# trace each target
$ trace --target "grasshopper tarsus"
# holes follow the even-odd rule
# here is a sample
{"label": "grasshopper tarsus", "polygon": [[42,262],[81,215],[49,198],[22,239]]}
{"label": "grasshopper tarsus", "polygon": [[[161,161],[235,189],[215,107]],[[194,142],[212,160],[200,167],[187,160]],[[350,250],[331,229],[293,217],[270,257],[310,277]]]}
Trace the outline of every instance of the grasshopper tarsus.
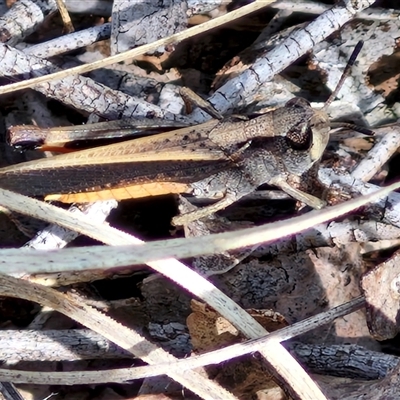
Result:
{"label": "grasshopper tarsus", "polygon": [[226,208],[232,204],[237,200],[237,196],[233,195],[226,195],[223,199],[211,205],[203,207],[203,208],[177,216],[172,219],[172,225],[177,226],[183,226],[189,224],[189,223],[202,218],[208,217],[213,214],[217,212]]}

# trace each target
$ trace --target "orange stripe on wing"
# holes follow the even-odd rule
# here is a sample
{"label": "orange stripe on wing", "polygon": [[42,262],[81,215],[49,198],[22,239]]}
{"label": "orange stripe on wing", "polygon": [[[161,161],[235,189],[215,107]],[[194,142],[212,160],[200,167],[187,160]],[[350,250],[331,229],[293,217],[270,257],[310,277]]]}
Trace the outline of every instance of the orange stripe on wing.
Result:
{"label": "orange stripe on wing", "polygon": [[84,203],[112,199],[119,200],[148,197],[166,194],[189,193],[191,190],[189,185],[187,184],[171,182],[153,182],[151,183],[138,184],[124,187],[100,190],[100,191],[65,194],[52,194],[45,197],[45,201],[52,200],[68,203]]}

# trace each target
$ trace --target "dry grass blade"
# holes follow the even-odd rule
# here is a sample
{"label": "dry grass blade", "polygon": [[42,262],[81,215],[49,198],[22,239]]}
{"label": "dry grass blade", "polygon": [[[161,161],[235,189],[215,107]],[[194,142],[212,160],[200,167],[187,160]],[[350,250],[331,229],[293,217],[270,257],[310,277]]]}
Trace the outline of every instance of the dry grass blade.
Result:
{"label": "dry grass blade", "polygon": [[[267,332],[243,310],[228,297],[221,292],[205,279],[176,260],[166,260],[162,261],[149,263],[150,266],[184,287],[189,291],[209,304],[224,316],[246,336],[250,338],[255,338],[265,335]],[[104,242],[115,245],[115,238],[137,243],[137,239],[104,225],[90,223],[88,218],[85,222],[77,222],[84,216],[73,216],[69,213],[41,202],[21,196],[18,200],[22,200],[23,207],[18,207],[19,211],[26,210],[26,200],[31,203],[30,215],[46,219],[50,222],[56,216],[58,223],[69,228],[80,225],[80,233],[85,233],[85,225],[90,225],[90,236],[95,235]],[[312,393],[312,398],[325,399],[318,388],[296,361],[292,358],[282,346],[273,343],[271,348],[260,351],[270,365],[279,370],[293,393]],[[113,334],[114,330],[110,329],[107,337],[114,342],[118,343]],[[19,196],[8,192],[14,200],[6,205],[16,204]],[[17,296],[22,298],[19,287],[13,291]],[[291,378],[292,371],[296,371],[296,379]],[[71,317],[78,321],[78,316],[72,313]],[[281,366],[282,357],[287,361]],[[190,385],[188,387],[195,391],[197,390]],[[60,311],[59,307],[50,305]],[[7,192],[3,191],[3,195],[7,196]],[[26,259],[26,253],[21,256]],[[36,256],[40,253],[35,251]]]}
{"label": "dry grass blade", "polygon": [[[266,333],[250,316],[208,282],[186,267],[175,261],[166,263],[150,263],[150,266],[177,282],[198,297],[201,298],[216,309],[250,338],[256,338]],[[293,393],[299,392],[312,393],[312,398],[325,398],[307,375],[297,364],[282,346],[273,343],[261,352],[271,366],[279,373],[281,377],[292,389]],[[17,208],[19,212],[26,209],[27,202],[34,204],[29,213],[34,216],[49,219],[56,217],[59,224],[68,227],[77,226],[78,220],[83,217],[70,217],[69,213],[38,201],[4,191],[1,202],[8,207]],[[370,195],[336,206],[342,213],[349,212],[353,207],[358,207],[384,195],[400,186],[400,184],[395,184]],[[108,234],[112,231],[120,239],[122,233],[105,226],[102,228],[86,221],[86,225],[91,225],[92,235],[95,228],[97,239],[100,231],[104,235],[104,230],[109,230],[102,241],[111,242]],[[329,219],[339,214],[334,208],[317,212],[317,216],[322,214]],[[95,269],[99,267],[99,259],[113,259],[113,257],[99,258],[96,254],[94,265]],[[90,258],[89,254],[93,252],[93,247],[85,250],[85,259]],[[77,269],[75,255],[73,264],[68,264],[68,269]],[[26,271],[26,254],[22,254],[23,263]],[[293,370],[297,370],[295,381],[291,376]],[[12,260],[6,258],[7,262],[11,262],[17,266],[16,259]],[[67,259],[65,256],[67,251],[63,251],[63,265]],[[311,218],[311,225],[309,219],[308,226],[312,226],[316,221]],[[85,222],[83,225],[80,233],[85,233]],[[239,235],[234,242],[240,246]],[[49,209],[53,209],[53,215],[49,218]],[[127,240],[134,240],[127,235],[122,235]],[[296,229],[305,227],[305,225],[297,224]],[[40,252],[34,252],[34,257],[40,256]],[[283,228],[287,235],[288,224]],[[281,360],[286,358],[286,364],[282,365]],[[324,218],[320,216],[318,222],[322,222]],[[259,231],[255,235],[259,242]],[[245,231],[245,238],[251,236]],[[195,247],[199,253],[198,243]],[[124,260],[123,265],[130,264]],[[210,237],[197,239],[197,240],[208,239]],[[21,260],[20,251],[17,257]],[[113,341],[113,333],[109,338]],[[51,254],[45,253],[46,258]],[[154,257],[153,250],[150,257]],[[171,263],[176,268],[171,268]],[[186,238],[184,248],[186,248]],[[161,255],[161,259],[166,257]]]}
{"label": "dry grass blade", "polygon": [[[400,181],[367,195],[348,201],[333,207],[311,212],[305,215],[288,220],[253,228],[188,239],[175,239],[144,244],[130,236],[108,226],[94,223],[82,216],[72,215],[65,211],[42,202],[5,190],[0,190],[0,204],[9,209],[51,222],[79,232],[108,244],[119,245],[118,248],[96,247],[67,249],[51,253],[35,251],[30,252],[31,265],[27,267],[25,259],[28,253],[21,255],[19,250],[2,250],[0,254],[2,258],[2,273],[9,273],[26,271],[30,273],[39,272],[50,272],[68,270],[80,270],[94,268],[111,268],[121,266],[148,263],[173,257],[178,258],[185,258],[207,254],[213,254],[275,240],[311,228],[315,225],[341,216],[388,195],[392,191],[400,188]],[[141,243],[140,247],[122,247],[128,243],[137,245]]]}
{"label": "dry grass blade", "polygon": [[[68,316],[102,335],[136,356],[141,358],[147,362],[152,363],[159,362],[160,359],[173,361],[174,357],[150,342],[140,335],[87,305],[79,298],[72,298],[49,288],[29,282],[6,276],[0,276],[1,286],[0,292],[2,295],[21,298],[39,303],[50,307]],[[179,373],[174,373],[168,374],[174,379],[200,396],[205,399],[233,399],[237,398],[217,384],[195,372],[191,374]]]}
{"label": "dry grass blade", "polygon": [[64,24],[64,28],[66,33],[70,33],[74,32],[74,28],[72,23],[71,18],[65,5],[63,1],[61,0],[56,0],[57,6]]}
{"label": "dry grass blade", "polygon": [[122,369],[118,370],[108,371],[92,371],[80,372],[79,375],[75,372],[56,372],[51,373],[39,372],[11,371],[0,369],[0,380],[6,381],[11,380],[17,383],[40,383],[44,381],[47,384],[65,384],[75,379],[76,384],[93,384],[101,382],[121,382],[133,379],[137,379],[165,374],[176,368],[176,372],[197,368],[203,366],[220,363],[249,353],[259,351],[267,342],[277,343],[305,333],[322,325],[330,322],[339,317],[347,315],[364,306],[365,302],[364,298],[360,297],[324,313],[319,314],[285,328],[279,330],[260,338],[237,344],[232,345],[222,349],[209,352],[202,355],[190,357],[173,363],[161,364],[161,363],[149,366]]}
{"label": "dry grass blade", "polygon": [[[203,299],[217,310],[249,337],[255,338],[267,333],[239,307],[208,282],[186,267],[175,261],[171,261],[175,268],[170,268],[171,259],[167,264],[158,262],[149,263],[149,265],[184,287],[198,297]],[[202,249],[196,242],[201,241],[208,241],[212,246],[212,251],[221,251],[226,245],[228,236],[228,242],[240,247],[244,245],[242,240],[255,240],[259,243],[261,238],[271,237],[272,230],[276,239],[276,232],[292,233],[334,217],[343,214],[386,195],[391,191],[400,187],[400,182],[382,189],[372,194],[342,204],[333,208],[315,212],[313,218],[298,217],[294,219],[295,225],[285,222],[279,223],[279,230],[275,227],[266,231],[265,227],[252,229],[253,236],[249,234],[249,229],[239,232],[220,234],[218,239],[208,237],[198,238],[189,247],[196,254],[202,254]],[[311,392],[311,398],[325,398],[313,382],[282,346],[275,343],[269,343],[261,352],[267,361],[291,389],[295,393],[304,393],[306,399]],[[99,257],[98,252],[94,252],[95,256],[92,260],[91,268],[99,268],[99,260],[114,260],[125,265],[131,264],[127,259],[131,254],[132,250],[129,246],[129,255],[125,253],[127,249],[119,248],[101,248],[97,250],[116,250],[111,257],[108,253]],[[68,263],[68,250],[62,250],[62,262],[56,263],[54,259],[54,254],[33,252],[32,259],[42,256],[60,271],[61,265],[69,264],[67,268],[78,270],[76,254],[80,250],[72,249],[74,253],[73,258],[73,264]],[[18,195],[10,202],[4,201],[11,192],[3,191],[3,197],[0,201],[8,207],[12,206],[20,211],[26,208],[26,197]],[[29,212],[36,217],[48,218],[48,211],[52,206],[29,199],[31,203],[36,205]],[[58,223],[66,226],[77,225],[77,221],[82,217],[69,219],[68,215],[63,215],[64,218],[58,218]],[[191,243],[189,239],[179,240],[182,244],[180,248],[176,246],[177,239],[172,247],[173,251],[179,254],[178,248],[187,252],[187,243]],[[15,265],[21,262],[21,254],[10,259],[6,254],[11,251],[4,251],[5,259]],[[94,248],[86,248],[83,259],[89,260]],[[154,243],[150,252],[151,259],[157,259]],[[95,225],[97,239],[102,228]],[[53,213],[68,214],[62,210],[55,209]],[[22,258],[26,271],[26,254],[22,254]],[[170,255],[160,255],[159,259],[169,258]],[[292,378],[293,370],[296,370],[296,379]],[[85,223],[83,223],[81,232],[85,233]],[[109,242],[108,234],[102,240]],[[163,252],[165,254],[165,242],[159,242],[164,247]],[[18,197],[20,201],[20,207],[16,207]],[[282,359],[286,359],[286,364],[282,364]],[[86,220],[86,225],[93,225],[91,223]],[[43,257],[40,261],[40,266],[44,262]],[[234,239],[229,240],[232,234]],[[127,255],[126,259],[120,256]],[[105,267],[103,263],[100,267]]]}

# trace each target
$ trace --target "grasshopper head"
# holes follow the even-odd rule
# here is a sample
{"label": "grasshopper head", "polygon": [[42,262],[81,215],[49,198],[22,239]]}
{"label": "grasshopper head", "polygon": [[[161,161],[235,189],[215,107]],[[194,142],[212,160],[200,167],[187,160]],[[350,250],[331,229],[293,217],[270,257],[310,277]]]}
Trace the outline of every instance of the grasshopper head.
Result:
{"label": "grasshopper head", "polygon": [[282,160],[287,171],[299,176],[311,168],[314,163],[320,160],[324,152],[329,140],[330,122],[328,116],[325,111],[313,109],[308,101],[302,98],[293,98],[286,103],[285,109],[289,116],[296,115],[296,118],[291,118],[292,124],[285,134],[282,152]]}
{"label": "grasshopper head", "polygon": [[307,100],[300,98],[294,98],[286,103],[285,109],[290,110],[291,116],[293,113],[293,109],[297,109],[297,115],[300,111],[301,118],[297,118],[290,128],[287,132],[286,139],[286,144],[287,148],[283,157],[283,161],[288,172],[300,175],[310,169],[313,164],[321,159],[329,140],[330,122],[326,110],[330,105],[340,90],[354,63],[362,47],[363,43],[361,40],[356,46],[338,83],[335,89],[322,108],[319,110],[312,109]]}
{"label": "grasshopper head", "polygon": [[286,109],[293,108],[301,110],[302,118],[299,118],[296,124],[287,132],[286,137],[289,147],[294,151],[307,151],[310,156],[310,161],[313,163],[317,161],[321,158],[329,140],[330,122],[327,113],[323,110],[317,110],[313,109],[308,101],[303,98],[297,97],[290,100],[286,103]]}

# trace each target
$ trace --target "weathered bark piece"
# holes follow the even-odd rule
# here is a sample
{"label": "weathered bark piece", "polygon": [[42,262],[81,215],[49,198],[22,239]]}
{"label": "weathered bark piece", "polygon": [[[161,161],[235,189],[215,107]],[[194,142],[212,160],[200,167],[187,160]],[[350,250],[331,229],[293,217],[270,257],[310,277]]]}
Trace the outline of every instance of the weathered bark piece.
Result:
{"label": "weathered bark piece", "polygon": [[104,16],[111,16],[112,6],[112,2],[108,0],[87,0],[83,1],[71,0],[64,0],[68,11],[72,13],[89,14],[99,15]]}
{"label": "weathered bark piece", "polygon": [[[378,187],[378,186],[355,179],[348,173],[343,170],[336,172],[329,168],[320,168],[319,173],[319,177],[324,184],[328,187],[340,187],[339,191],[344,193],[348,196],[355,197],[353,196],[365,195],[374,192]],[[382,222],[387,223],[396,227],[400,227],[400,194],[396,192],[392,192],[386,199],[375,202],[373,205],[368,206],[368,211],[373,218]]]}
{"label": "weathered bark piece", "polygon": [[397,366],[400,360],[399,357],[375,351],[371,351],[360,346],[343,344],[344,345],[333,345],[329,346],[304,344],[299,342],[287,343],[288,350],[293,353],[298,360],[306,365],[308,370],[314,373],[345,377],[346,378],[363,379],[367,380],[380,379],[384,378],[392,370]]}
{"label": "weathered bark piece", "polygon": [[158,342],[164,349],[177,357],[184,357],[192,351],[192,347],[186,323],[186,319],[190,312],[190,296],[172,282],[160,275],[151,275],[143,280],[141,287],[141,294],[144,299],[143,306],[149,321],[146,328],[151,338]]}
{"label": "weathered bark piece", "polygon": [[0,42],[10,45],[14,45],[22,40],[36,29],[43,21],[46,16],[57,10],[56,2],[53,0],[17,0],[5,14],[0,19]]}
{"label": "weathered bark piece", "polygon": [[[395,110],[389,109],[381,92],[375,90],[365,83],[370,80],[369,73],[370,67],[384,57],[393,54],[397,47],[397,38],[400,34],[398,21],[393,20],[369,22],[361,21],[354,24],[344,26],[341,32],[341,44],[337,46],[327,45],[325,49],[317,53],[313,57],[326,76],[328,87],[333,90],[340,77],[342,68],[338,67],[347,63],[347,57],[351,52],[361,35],[366,44],[357,59],[357,63],[352,67],[352,71],[338,95],[342,102],[357,105],[360,109],[363,116],[363,122],[373,127],[378,125],[387,124],[389,115]],[[340,118],[346,117],[344,109]],[[396,120],[395,114],[392,120]],[[354,117],[349,119],[354,121]]]}
{"label": "weathered bark piece", "polygon": [[[365,0],[361,2],[347,1],[339,3],[321,15],[302,30],[294,31],[282,44],[256,60],[252,67],[248,69],[238,76],[232,79],[212,95],[209,100],[221,114],[232,112],[239,103],[243,104],[248,104],[252,102],[259,88],[263,83],[272,79],[274,75],[280,72],[294,61],[314,47],[316,43],[321,41],[354,17],[358,11],[359,12],[373,4],[373,0]],[[200,121],[205,119],[203,112],[197,111],[192,118]]]}
{"label": "weathered bark piece", "polygon": [[25,54],[34,56],[45,59],[52,57],[93,44],[99,41],[105,40],[110,38],[111,30],[111,23],[104,23],[103,25],[95,26],[50,40],[49,41],[31,46],[24,49]]}
{"label": "weathered bark piece", "polygon": [[367,182],[373,178],[373,176],[379,172],[384,164],[388,162],[392,155],[397,152],[400,145],[400,127],[397,123],[396,125],[382,128],[380,129],[380,133],[384,135],[379,141],[368,153],[366,157],[362,159],[355,169],[351,172],[351,176],[362,181]]}
{"label": "weathered bark piece", "polygon": [[[245,308],[268,308],[280,313],[291,323],[295,322],[327,310],[342,302],[360,295],[359,281],[365,265],[359,253],[359,245],[354,243],[338,247],[319,247],[301,252],[296,250],[295,244],[289,252],[289,247],[281,253],[273,255],[266,250],[264,254],[257,250],[251,256],[225,274],[213,276],[210,280],[220,289]],[[370,338],[363,311],[359,311],[350,315],[343,319],[337,319],[331,326],[324,326],[301,339],[308,343],[320,343],[322,339],[325,344],[351,343],[363,345],[371,349],[377,350],[376,342]]]}
{"label": "weathered bark piece", "polygon": [[[150,115],[154,117],[161,118],[182,120],[186,119],[165,112],[155,105],[146,102],[140,99],[129,96],[119,91],[112,90],[105,86],[96,82],[89,78],[81,76],[70,76],[60,80],[37,85],[35,89],[49,97],[57,99],[77,109],[96,114],[105,118],[112,119],[130,118],[136,116],[145,116]],[[59,70],[51,63],[33,56],[28,56],[22,52],[2,44],[0,47],[0,72],[1,76],[14,78],[40,76]]]}
{"label": "weathered bark piece", "polygon": [[189,17],[190,16],[198,14],[205,14],[209,13],[215,9],[219,7],[226,7],[226,4],[230,2],[229,0],[228,1],[224,0],[188,0],[186,1],[188,9],[187,13]]}
{"label": "weathered bark piece", "polygon": [[[183,30],[187,27],[187,0],[164,0],[160,2],[155,2],[151,0],[140,0],[132,2],[128,2],[125,0],[115,0],[113,3],[111,45],[111,54],[117,54],[129,50],[134,47],[153,42],[163,37],[166,37]],[[163,52],[163,48],[157,51]]]}
{"label": "weathered bark piece", "polygon": [[371,335],[378,340],[385,340],[395,337],[400,331],[400,327],[398,318],[400,307],[400,253],[396,252],[390,259],[376,267],[364,275],[361,281],[361,286],[367,301],[367,322]]}
{"label": "weathered bark piece", "polygon": [[385,378],[373,381],[357,380],[353,380],[346,378],[336,378],[332,377],[316,376],[318,383],[324,390],[327,393],[330,400],[388,400],[397,399],[400,386],[400,367],[398,364]]}
{"label": "weathered bark piece", "polygon": [[[294,12],[317,14],[320,14],[324,12],[329,9],[329,5],[324,4],[320,2],[315,2],[304,0],[300,2],[296,2],[289,0],[279,0],[271,4],[271,8],[275,8],[281,10],[286,10]],[[398,10],[375,7],[373,8],[369,8],[358,13],[357,14],[357,18],[368,20],[397,20],[400,14]]]}
{"label": "weathered bark piece", "polygon": [[103,358],[121,358],[119,357],[131,358],[132,354],[109,341],[102,336],[90,330],[84,329],[78,330],[46,330],[42,331],[28,330],[18,331],[14,330],[6,331],[0,331],[0,359],[8,362],[29,361],[55,361]]}

